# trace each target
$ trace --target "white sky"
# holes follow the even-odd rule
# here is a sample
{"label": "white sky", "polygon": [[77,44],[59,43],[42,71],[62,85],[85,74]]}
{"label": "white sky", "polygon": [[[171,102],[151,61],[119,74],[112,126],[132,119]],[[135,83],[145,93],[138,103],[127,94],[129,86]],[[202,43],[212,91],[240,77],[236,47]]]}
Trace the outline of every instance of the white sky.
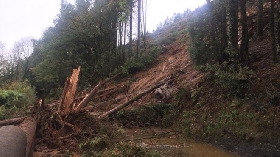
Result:
{"label": "white sky", "polygon": [[[60,6],[61,0],[0,0],[0,41],[4,42],[7,48],[11,48],[15,42],[21,38],[30,36],[34,38],[39,39],[42,35],[43,31],[50,26],[52,26],[53,21],[59,13]],[[155,29],[157,25],[165,20],[168,16],[171,17],[175,13],[181,13],[188,8],[194,9],[202,5],[207,1],[203,0],[148,0],[147,26],[147,28],[150,32]],[[67,0],[73,2],[76,0]]]}

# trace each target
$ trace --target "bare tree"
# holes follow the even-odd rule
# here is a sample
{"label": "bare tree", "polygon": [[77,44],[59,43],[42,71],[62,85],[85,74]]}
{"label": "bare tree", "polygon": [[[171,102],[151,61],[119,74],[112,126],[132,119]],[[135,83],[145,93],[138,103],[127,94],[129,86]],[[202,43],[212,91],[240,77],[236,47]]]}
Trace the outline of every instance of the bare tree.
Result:
{"label": "bare tree", "polygon": [[4,71],[5,63],[4,54],[6,50],[5,51],[6,47],[5,49],[5,44],[4,43],[0,41],[0,77],[4,75]]}
{"label": "bare tree", "polygon": [[14,75],[13,78],[13,79],[18,81],[22,79],[23,78],[25,78],[28,71],[28,63],[29,65],[28,57],[32,54],[33,50],[33,45],[32,38],[30,37],[24,37],[26,38],[21,38],[19,41],[15,42],[14,46],[13,47],[11,56],[12,60],[12,68],[11,66]]}
{"label": "bare tree", "polygon": [[4,54],[6,47],[4,42],[0,41],[0,56],[4,57]]}

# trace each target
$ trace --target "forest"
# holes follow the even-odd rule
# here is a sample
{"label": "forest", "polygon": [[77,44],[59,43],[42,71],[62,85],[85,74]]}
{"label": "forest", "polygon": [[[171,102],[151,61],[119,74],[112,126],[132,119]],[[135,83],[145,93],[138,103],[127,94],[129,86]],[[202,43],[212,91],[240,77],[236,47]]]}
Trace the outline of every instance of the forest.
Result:
{"label": "forest", "polygon": [[[149,33],[146,28],[147,0],[76,0],[74,4],[61,0],[60,13],[54,21],[54,25],[45,30],[41,39],[23,38],[16,42],[9,57],[4,58],[5,44],[0,41],[0,126],[9,125],[23,126],[26,117],[33,119],[26,122],[33,125],[27,131],[36,130],[31,141],[34,146],[27,149],[35,154],[61,156],[170,156],[167,152],[155,147],[144,139],[154,139],[180,137],[180,140],[192,140],[224,150],[229,154],[223,156],[280,156],[280,112],[280,65],[279,60],[280,48],[280,0],[207,0],[204,5],[192,11],[188,9],[183,13],[175,14],[158,25],[157,29]],[[178,143],[172,150],[179,147],[183,153],[171,156],[207,156],[207,154],[191,153]],[[135,140],[133,131],[147,133],[146,137],[139,136]],[[139,140],[146,141],[146,145],[139,144]]]}

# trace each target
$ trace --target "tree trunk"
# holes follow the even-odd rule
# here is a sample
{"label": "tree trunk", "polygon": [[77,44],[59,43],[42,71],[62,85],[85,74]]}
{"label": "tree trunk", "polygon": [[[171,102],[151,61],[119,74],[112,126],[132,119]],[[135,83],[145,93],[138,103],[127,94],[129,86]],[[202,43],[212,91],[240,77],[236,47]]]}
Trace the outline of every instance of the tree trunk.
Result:
{"label": "tree trunk", "polygon": [[122,44],[123,30],[123,22],[121,21],[119,21],[119,46],[120,56],[122,53],[122,48],[123,42]]}
{"label": "tree trunk", "polygon": [[102,119],[101,120],[114,113],[115,113],[120,110],[126,107],[134,102],[138,100],[142,97],[149,93],[157,88],[158,88],[167,82],[170,81],[170,80],[166,81],[165,81],[156,85],[152,87],[148,90],[136,96],[127,102],[116,107],[103,114],[98,117],[98,119]]}
{"label": "tree trunk", "polygon": [[275,1],[273,0],[271,0],[271,4],[270,17],[270,29],[271,39],[272,49],[272,53],[273,61],[276,63],[278,61],[277,56],[276,44],[275,37],[275,33],[274,29],[275,25],[274,15],[274,11]]}
{"label": "tree trunk", "polygon": [[138,0],[138,25],[137,30],[138,28],[137,35],[138,35],[137,42],[137,56],[138,56],[142,55],[140,53],[140,47],[141,33],[141,0]]}
{"label": "tree trunk", "polygon": [[132,32],[133,26],[132,28],[133,20],[133,14],[132,16],[133,12],[133,0],[131,0],[130,3],[130,30],[129,45],[129,53],[132,54]]}
{"label": "tree trunk", "polygon": [[221,25],[221,39],[222,49],[221,53],[222,53],[221,55],[222,59],[225,59],[226,57],[225,53],[224,53],[228,45],[227,30],[227,21],[226,6],[226,0],[224,0],[222,1],[221,12],[222,16],[221,20],[222,18]]}
{"label": "tree trunk", "polygon": [[77,106],[74,106],[74,110],[77,111],[81,108],[86,106],[90,101],[95,94],[96,94],[99,89],[104,83],[99,82],[91,91]]}
{"label": "tree trunk", "polygon": [[77,87],[78,79],[80,71],[80,67],[79,65],[78,69],[73,69],[72,75],[69,79],[68,77],[67,80],[65,83],[64,89],[62,97],[62,100],[58,110],[65,113],[69,113],[71,109],[71,106],[75,98],[76,91]]}
{"label": "tree trunk", "polygon": [[22,123],[21,123],[19,127],[21,128],[26,135],[27,140],[26,149],[26,157],[32,156],[33,152],[33,148],[35,140],[36,127],[36,123],[35,119],[34,119],[30,117],[26,118],[25,119]]}
{"label": "tree trunk", "polygon": [[25,157],[27,150],[26,152],[27,139],[25,134],[24,131],[17,126],[9,125],[10,126],[6,126],[0,127],[0,156],[3,157]]}
{"label": "tree trunk", "polygon": [[[280,18],[278,19],[277,28],[277,54],[279,54],[279,53],[280,49],[279,51],[280,45]],[[280,15],[280,14],[279,13],[279,15]],[[278,15],[278,17],[279,17],[279,16]]]}
{"label": "tree trunk", "polygon": [[258,0],[258,5],[257,20],[257,34],[258,38],[259,38],[263,37],[263,0]]}
{"label": "tree trunk", "polygon": [[248,65],[249,58],[248,47],[248,28],[247,19],[246,8],[246,4],[247,0],[241,0],[240,3],[241,18],[242,30],[242,39],[240,49],[240,55],[241,61],[244,65]]}
{"label": "tree trunk", "polygon": [[108,78],[102,82],[99,82],[91,91],[77,106],[73,106],[73,110],[77,112],[79,110],[87,105],[95,94],[97,93],[100,88],[101,87],[108,82],[118,76],[118,74],[110,78]]}
{"label": "tree trunk", "polygon": [[12,125],[16,125],[22,123],[26,117],[21,117],[19,118],[8,119],[1,121],[0,122],[0,126]]}
{"label": "tree trunk", "polygon": [[231,44],[234,48],[237,53],[238,51],[238,0],[229,0],[229,40]]}
{"label": "tree trunk", "polygon": [[[147,0],[146,1],[142,0],[142,12],[143,18],[142,16],[143,20],[143,38],[144,48],[146,44],[146,30],[147,32],[146,27],[146,20],[147,16],[146,18],[147,14]],[[144,3],[145,1],[145,5],[144,7]]]}
{"label": "tree trunk", "polygon": [[123,50],[123,62],[127,61],[126,60],[126,43],[127,29],[127,23],[125,20],[124,25],[124,44],[122,52]]}

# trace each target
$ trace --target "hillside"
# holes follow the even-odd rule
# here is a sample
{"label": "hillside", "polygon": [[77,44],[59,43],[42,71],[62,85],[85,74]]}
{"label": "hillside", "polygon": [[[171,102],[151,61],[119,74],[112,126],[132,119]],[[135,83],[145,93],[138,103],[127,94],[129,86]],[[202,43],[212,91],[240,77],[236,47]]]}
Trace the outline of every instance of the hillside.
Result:
{"label": "hillside", "polygon": [[[177,78],[171,82],[166,84],[162,92],[162,96],[166,96],[164,92],[169,91],[168,95],[168,100],[164,100],[170,102],[174,94],[181,88],[194,88],[204,75],[202,73],[194,69],[193,65],[190,60],[189,55],[187,52],[189,46],[184,42],[180,42],[184,36],[178,36],[176,41],[171,44],[167,45],[162,45],[162,50],[161,54],[157,59],[153,65],[147,69],[139,72],[127,78],[119,80],[115,82],[111,82],[104,87],[104,89],[95,96],[95,101],[92,103],[96,104],[102,104],[102,107],[98,105],[97,106],[96,110],[103,109],[100,111],[104,111],[104,103],[101,103],[107,101],[111,99],[116,99],[118,100],[116,105],[121,104],[128,100],[132,98],[136,95],[146,90],[156,84],[173,77]],[[155,103],[158,101],[164,101],[161,99],[157,99],[156,94],[153,92],[143,97],[138,101],[134,103],[131,107],[136,107],[140,105]],[[106,109],[114,107],[115,106],[109,103]],[[123,88],[125,90],[119,90]]]}
{"label": "hillside", "polygon": [[[253,33],[256,28],[254,22],[250,23],[251,35],[249,46],[250,64],[239,73],[228,73],[213,66],[214,70],[207,71],[205,67],[197,67],[192,63],[189,52],[190,40],[187,28],[188,17],[186,17],[167,25],[153,33],[149,34],[148,43],[156,44],[161,50],[160,54],[154,63],[143,70],[116,78],[105,84],[96,94],[88,105],[90,107],[85,112],[69,114],[65,118],[65,125],[61,126],[61,117],[55,115],[52,110],[43,110],[38,119],[40,123],[37,136],[38,140],[34,150],[45,154],[68,154],[70,149],[75,155],[102,151],[101,155],[116,154],[127,149],[136,151],[135,143],[125,141],[125,135],[134,133],[140,130],[157,128],[158,132],[173,132],[178,136],[212,144],[220,148],[224,148],[241,156],[280,156],[279,112],[280,70],[280,63],[273,63],[271,45],[267,31],[262,39],[257,39]],[[105,121],[98,121],[96,117],[132,99],[136,96],[163,81],[167,81],[164,85],[154,90],[115,114],[110,115]],[[85,89],[79,92],[77,98],[83,98],[91,89]],[[240,96],[236,89],[245,89]],[[231,93],[233,84],[239,87],[233,89],[235,93]],[[235,84],[237,79],[241,84]],[[255,14],[253,9],[251,16]],[[127,143],[131,144],[128,149]],[[170,129],[167,131],[162,128]]]}

